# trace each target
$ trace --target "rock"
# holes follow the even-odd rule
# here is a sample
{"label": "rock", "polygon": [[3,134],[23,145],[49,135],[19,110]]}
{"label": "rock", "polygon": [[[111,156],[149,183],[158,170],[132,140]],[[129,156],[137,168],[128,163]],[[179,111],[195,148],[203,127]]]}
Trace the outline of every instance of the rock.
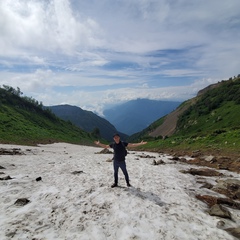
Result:
{"label": "rock", "polygon": [[209,214],[212,216],[216,216],[229,219],[232,219],[231,214],[227,209],[222,206],[218,204],[213,205],[210,209],[209,212]]}
{"label": "rock", "polygon": [[156,159],[156,163],[157,165],[164,164],[166,163],[161,159],[157,160]]}
{"label": "rock", "polygon": [[171,160],[175,160],[175,161],[179,160],[179,157],[178,156],[174,156],[174,157],[168,159]]}
{"label": "rock", "polygon": [[143,158],[155,158],[157,157],[153,156],[142,154],[144,155],[138,155],[138,157]]}
{"label": "rock", "polygon": [[187,159],[183,157],[179,159],[181,162],[187,162]]}
{"label": "rock", "polygon": [[105,161],[108,162],[112,162],[114,160],[110,158],[109,158]]}
{"label": "rock", "polygon": [[233,178],[228,178],[230,179],[223,180],[221,179],[216,181],[220,184],[226,184],[224,185],[232,184],[240,186],[240,180]]}
{"label": "rock", "polygon": [[228,228],[224,230],[226,231],[230,234],[239,239],[240,239],[240,227],[235,227],[237,228]]}
{"label": "rock", "polygon": [[191,157],[193,158],[201,156],[201,151],[199,150],[195,150],[194,152],[193,150]]}
{"label": "rock", "polygon": [[205,156],[201,158],[204,159],[206,161],[211,162],[211,161],[215,162],[216,160],[217,159],[213,156],[211,155],[209,156]]}
{"label": "rock", "polygon": [[13,179],[9,176],[5,176],[7,177],[0,178],[0,180],[9,180]]}
{"label": "rock", "polygon": [[26,198],[19,198],[21,199],[17,199],[14,204],[18,206],[23,206],[29,203],[31,201]]}
{"label": "rock", "polygon": [[102,154],[113,154],[113,152],[106,148],[105,148],[98,153]]}
{"label": "rock", "polygon": [[0,155],[22,155],[25,153],[21,152],[21,149],[19,148],[14,148],[10,149],[0,148]]}
{"label": "rock", "polygon": [[12,238],[16,235],[17,231],[16,229],[12,230],[11,229],[7,229],[5,235],[7,237]]}
{"label": "rock", "polygon": [[72,174],[77,175],[84,173],[81,169],[80,171],[76,171],[72,172]]}
{"label": "rock", "polygon": [[212,189],[213,185],[209,183],[206,183],[199,188],[203,188]]}
{"label": "rock", "polygon": [[196,198],[204,202],[210,207],[215,206],[213,205],[217,204],[217,197],[215,197],[207,195],[196,195]]}
{"label": "rock", "polygon": [[215,158],[211,160],[210,163],[212,164],[217,162],[216,158]]}
{"label": "rock", "polygon": [[195,168],[190,168],[189,170],[181,171],[183,173],[189,173],[193,175],[208,176],[222,176],[223,174],[211,169],[205,168],[193,169]]}
{"label": "rock", "polygon": [[42,179],[43,178],[40,177],[36,178],[36,181],[41,181]]}
{"label": "rock", "polygon": [[219,193],[223,194],[233,199],[240,199],[240,180],[236,179],[227,179],[223,180],[218,180],[216,185],[214,186],[213,186],[212,190]]}
{"label": "rock", "polygon": [[233,196],[233,199],[238,199],[239,201],[240,197],[240,190],[239,190],[235,192]]}
{"label": "rock", "polygon": [[222,221],[218,221],[217,226],[219,228],[223,228],[225,226],[225,222],[221,220]]}
{"label": "rock", "polygon": [[165,164],[165,162],[164,161],[160,159],[161,160],[153,160],[152,165],[156,165]]}
{"label": "rock", "polygon": [[223,170],[229,170],[229,168],[230,167],[219,164],[218,167],[218,169]]}
{"label": "rock", "polygon": [[211,207],[216,204],[223,204],[227,205],[232,208],[236,209],[240,209],[240,203],[232,200],[228,198],[223,198],[207,195],[196,195],[195,197],[200,200],[204,202],[210,207]]}

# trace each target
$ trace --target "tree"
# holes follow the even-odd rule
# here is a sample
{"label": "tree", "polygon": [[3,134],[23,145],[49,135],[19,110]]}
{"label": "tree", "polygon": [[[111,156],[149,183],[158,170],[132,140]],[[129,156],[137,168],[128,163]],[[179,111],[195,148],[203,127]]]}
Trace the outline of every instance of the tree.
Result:
{"label": "tree", "polygon": [[99,128],[95,127],[92,132],[92,135],[95,137],[100,137],[100,132]]}

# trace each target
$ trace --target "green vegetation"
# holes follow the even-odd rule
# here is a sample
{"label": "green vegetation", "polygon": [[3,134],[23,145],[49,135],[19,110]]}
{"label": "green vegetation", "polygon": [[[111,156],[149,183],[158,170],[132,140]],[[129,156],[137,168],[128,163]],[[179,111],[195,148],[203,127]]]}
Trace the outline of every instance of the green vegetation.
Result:
{"label": "green vegetation", "polygon": [[7,86],[2,86],[5,88],[0,88],[0,142],[3,143],[26,144],[31,145],[39,143],[65,142],[79,144],[92,144],[93,140],[93,136],[70,123],[71,122],[66,122],[57,117],[48,109],[44,109],[41,103],[31,98],[25,97],[21,97],[21,92],[19,88],[16,91],[14,88]]}
{"label": "green vegetation", "polygon": [[227,152],[240,153],[240,76],[232,78],[227,81],[223,81],[213,88],[211,88],[201,95],[196,97],[194,101],[190,100],[183,103],[180,107],[189,103],[189,106],[185,112],[179,117],[175,133],[164,140],[162,138],[158,139],[149,136],[149,132],[153,129],[161,125],[165,118],[160,119],[141,132],[134,136],[131,140],[138,141],[142,139],[148,140],[150,142],[145,146],[149,149],[165,149],[188,150],[213,150]]}
{"label": "green vegetation", "polygon": [[205,136],[188,135],[186,136],[178,136],[174,135],[164,140],[155,140],[151,141],[145,146],[149,149],[160,150],[185,150],[194,151],[192,150],[215,151],[226,152],[235,154],[240,153],[240,148],[239,150],[240,142],[240,130],[233,130],[226,132],[221,132],[217,131]]}
{"label": "green vegetation", "polygon": [[[191,151],[196,150],[226,152],[240,155],[240,76],[222,82],[203,90],[197,97],[189,100],[181,104],[178,109],[187,109],[179,116],[175,132],[172,136],[168,136],[163,140],[162,136],[152,137],[148,134],[161,126],[167,118],[163,117],[154,122],[147,128],[142,131],[131,136],[128,140],[131,142],[145,140],[149,143],[141,147],[141,149],[157,151],[166,150],[187,150]],[[99,136],[99,129],[95,128],[92,133],[88,133],[73,125],[70,121],[66,122],[58,118],[48,109],[44,109],[41,103],[31,98],[25,97],[21,97],[22,94],[19,88],[16,90],[11,87],[5,86],[0,89],[0,143],[32,144],[56,142],[60,141],[79,144],[92,144],[94,139]]]}

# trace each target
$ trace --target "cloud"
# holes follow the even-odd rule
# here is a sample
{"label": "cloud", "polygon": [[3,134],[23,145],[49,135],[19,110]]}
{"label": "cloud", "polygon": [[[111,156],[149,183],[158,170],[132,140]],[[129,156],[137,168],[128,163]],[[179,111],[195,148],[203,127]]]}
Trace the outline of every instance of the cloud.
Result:
{"label": "cloud", "polygon": [[58,52],[66,54],[75,54],[77,48],[94,47],[98,47],[101,41],[95,36],[98,32],[98,24],[92,19],[89,17],[83,20],[79,15],[78,17],[74,15],[70,5],[70,2],[66,0],[42,1],[22,1],[18,0],[14,1],[11,0],[1,1],[1,27],[3,25],[1,41],[1,47],[4,47],[6,53],[15,53],[18,55],[26,51],[38,53],[41,51],[45,52]]}
{"label": "cloud", "polygon": [[[33,97],[47,106],[51,105],[68,104],[80,107],[84,109],[93,111],[102,116],[103,111],[107,106],[140,98],[145,98],[157,100],[182,101],[189,99],[195,96],[199,90],[209,85],[220,81],[220,79],[205,79],[205,78],[196,80],[191,84],[183,85],[180,83],[175,86],[158,87],[158,86],[153,87],[149,86],[148,82],[140,82],[136,80],[134,87],[125,87],[126,83],[123,84],[121,79],[113,81],[112,79],[101,79],[97,82],[95,78],[84,78],[80,80],[78,74],[73,73],[72,75],[64,75],[61,73],[56,73],[49,70],[46,71],[38,70],[35,73],[18,75],[18,77],[11,73],[6,73],[6,81],[2,84],[14,86],[16,89],[18,86],[25,95]],[[132,84],[132,81],[126,80],[127,83]],[[102,87],[103,84],[109,87]]]}
{"label": "cloud", "polygon": [[101,0],[30,0],[5,0],[0,2],[0,50],[0,85],[5,84],[20,88],[27,95],[32,96],[46,105],[65,103],[81,106],[101,112],[105,105],[142,97],[154,99],[179,99],[183,100],[191,97],[208,84],[239,74],[240,36],[240,22],[239,18],[240,0],[223,1],[215,0],[210,1],[164,0]]}

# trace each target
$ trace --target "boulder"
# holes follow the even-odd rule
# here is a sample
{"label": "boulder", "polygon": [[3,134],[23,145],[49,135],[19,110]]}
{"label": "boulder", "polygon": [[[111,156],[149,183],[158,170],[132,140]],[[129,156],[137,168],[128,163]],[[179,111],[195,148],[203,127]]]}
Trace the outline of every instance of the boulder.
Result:
{"label": "boulder", "polygon": [[41,177],[37,177],[36,180],[37,181],[41,181],[43,179]]}
{"label": "boulder", "polygon": [[208,156],[203,156],[202,159],[209,162],[216,162],[216,158],[214,156],[210,155]]}
{"label": "boulder", "polygon": [[240,211],[240,203],[232,200],[233,199],[228,198],[224,198],[218,197],[207,195],[196,195],[195,197],[200,200],[204,202],[210,207],[214,206],[216,204],[223,204],[227,205],[232,208],[237,209],[239,209]]}
{"label": "boulder", "polygon": [[24,154],[21,150],[20,148],[11,148],[13,149],[0,148],[0,155],[22,155]]}
{"label": "boulder", "polygon": [[228,228],[224,230],[226,231],[230,234],[239,239],[240,239],[240,227],[235,227],[237,228]]}
{"label": "boulder", "polygon": [[31,201],[26,198],[19,198],[21,199],[17,199],[14,204],[18,206],[23,206],[29,203]]}
{"label": "boulder", "polygon": [[105,148],[98,153],[102,154],[113,154],[113,152],[106,148]]}
{"label": "boulder", "polygon": [[105,162],[112,162],[114,160],[110,158],[109,158],[105,160],[107,161]]}
{"label": "boulder", "polygon": [[7,177],[0,178],[0,180],[9,180],[13,179],[9,176],[5,176]]}
{"label": "boulder", "polygon": [[193,168],[188,169],[190,170],[184,170],[180,172],[184,173],[188,173],[193,175],[206,176],[221,176],[224,174],[217,172],[219,171],[212,170],[214,169],[202,168],[197,169]]}
{"label": "boulder", "polygon": [[225,195],[232,199],[236,199],[239,200],[240,198],[240,180],[236,179],[223,179],[219,180],[218,180],[216,185],[214,186],[213,186],[212,190],[214,191]]}
{"label": "boulder", "polygon": [[231,214],[228,210],[219,204],[216,204],[214,205],[210,208],[209,213],[212,216],[216,216],[229,219],[232,219]]}
{"label": "boulder", "polygon": [[161,159],[157,160],[153,160],[152,165],[156,165],[165,164],[165,162]]}
{"label": "boulder", "polygon": [[210,183],[206,183],[199,188],[203,188],[212,189],[213,185]]}

